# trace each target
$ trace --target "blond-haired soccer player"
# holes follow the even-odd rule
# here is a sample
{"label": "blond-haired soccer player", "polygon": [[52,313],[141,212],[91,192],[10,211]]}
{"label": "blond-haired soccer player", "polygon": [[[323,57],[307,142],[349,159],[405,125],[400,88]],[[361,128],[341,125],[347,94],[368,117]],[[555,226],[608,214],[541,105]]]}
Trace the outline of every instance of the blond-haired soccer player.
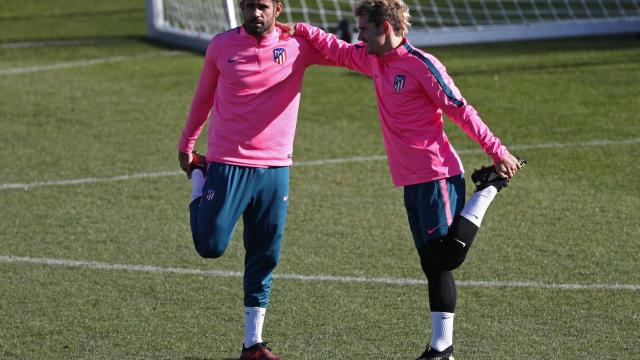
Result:
{"label": "blond-haired soccer player", "polygon": [[[481,223],[486,210],[496,195],[525,163],[510,154],[483,122],[474,108],[465,100],[440,61],[433,56],[414,47],[404,38],[409,26],[409,9],[402,0],[361,0],[354,9],[361,44],[350,44],[307,24],[299,23],[291,32],[310,41],[313,46],[340,65],[367,75],[373,79],[388,162],[394,186],[404,186],[404,201],[412,234],[428,284],[432,326],[432,340],[418,359],[451,359],[453,351],[453,321],[456,302],[456,288],[452,271],[462,263]],[[443,125],[443,112],[467,133],[494,160],[494,166],[485,168],[471,175],[477,187],[469,202],[465,205],[465,183],[463,165],[445,133]]]}
{"label": "blond-haired soccer player", "polygon": [[[243,215],[245,256],[243,281],[244,293],[245,333],[240,360],[279,360],[263,342],[262,333],[263,323],[271,289],[272,273],[278,262],[288,206],[289,167],[292,163],[292,151],[304,70],[314,64],[333,64],[304,39],[290,37],[275,27],[275,19],[280,14],[283,5],[281,0],[243,0],[240,4],[244,18],[243,25],[215,36],[209,44],[199,82],[178,147],[180,166],[192,179],[191,227],[194,244],[199,255],[206,258],[221,257],[228,245],[239,217]],[[209,119],[207,160],[192,152],[194,144],[207,120]]]}

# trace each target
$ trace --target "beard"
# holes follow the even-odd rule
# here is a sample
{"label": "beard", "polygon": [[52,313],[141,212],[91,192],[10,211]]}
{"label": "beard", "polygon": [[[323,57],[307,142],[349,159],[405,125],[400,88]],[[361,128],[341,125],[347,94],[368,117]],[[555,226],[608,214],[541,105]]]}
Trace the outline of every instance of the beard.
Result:
{"label": "beard", "polygon": [[248,33],[253,34],[251,35],[259,36],[263,35],[265,31],[267,31],[273,23],[273,21],[269,22],[270,21],[264,20],[251,19],[245,23],[245,27]]}

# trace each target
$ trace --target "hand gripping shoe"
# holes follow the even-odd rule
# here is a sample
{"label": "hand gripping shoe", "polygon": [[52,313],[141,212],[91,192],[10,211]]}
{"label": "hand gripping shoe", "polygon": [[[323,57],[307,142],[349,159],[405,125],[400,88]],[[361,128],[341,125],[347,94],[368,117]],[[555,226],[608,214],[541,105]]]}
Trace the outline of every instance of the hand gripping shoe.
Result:
{"label": "hand gripping shoe", "polygon": [[207,162],[206,157],[200,154],[193,150],[192,155],[192,161],[189,163],[190,173],[197,169],[201,170],[204,176],[205,175],[206,177]]}
{"label": "hand gripping shoe", "polygon": [[[481,190],[489,186],[493,186],[499,191],[503,188],[507,186],[509,179],[501,177],[497,172],[495,165],[491,165],[493,166],[484,167],[480,169],[473,172],[471,176],[473,182],[476,186],[476,191]],[[522,168],[527,162],[526,159],[517,158]]]}

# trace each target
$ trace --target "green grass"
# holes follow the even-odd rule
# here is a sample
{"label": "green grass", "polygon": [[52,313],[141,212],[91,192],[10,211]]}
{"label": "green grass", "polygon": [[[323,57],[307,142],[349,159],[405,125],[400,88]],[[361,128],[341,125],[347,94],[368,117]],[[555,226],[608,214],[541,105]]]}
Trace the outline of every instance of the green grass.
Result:
{"label": "green grass", "polygon": [[[518,151],[530,162],[509,188],[501,192],[489,211],[467,262],[456,273],[457,280],[524,281],[551,284],[640,284],[639,197],[640,123],[637,116],[640,87],[640,41],[632,36],[432,48],[427,50],[443,60],[467,99],[476,106],[493,131],[508,145],[575,144],[603,140],[615,142],[609,145],[538,148]],[[2,5],[0,42],[106,37],[92,44],[11,49],[0,47],[0,70],[110,57],[152,53],[156,56],[97,65],[14,75],[0,75],[0,184],[37,182],[177,170],[176,145],[202,65],[202,56],[188,53],[160,57],[169,51],[137,39],[144,34],[144,14],[142,1],[119,1],[89,5],[81,1],[5,1]],[[93,269],[1,261],[0,308],[0,359],[237,359],[242,335],[242,287],[240,278]],[[224,257],[210,262],[199,258],[192,247],[188,226],[189,183],[180,176],[0,191],[0,255],[209,270],[242,271],[241,225]],[[392,187],[385,160],[293,167],[291,173],[290,211],[278,274],[422,278],[402,202],[402,190]],[[639,290],[586,289],[568,290],[525,287],[487,287],[459,286],[455,336],[457,358],[557,359],[638,358],[637,331],[640,326]],[[365,359],[414,359],[430,336],[427,294],[424,286],[275,279],[264,335],[285,359]],[[311,67],[305,78],[295,149],[295,162],[384,154],[371,80],[340,69]],[[459,129],[448,121],[447,134],[458,150],[480,149]],[[487,156],[465,152],[461,157],[468,170],[488,162]],[[54,31],[38,30],[36,24],[44,18],[64,25]],[[89,12],[106,21],[91,21],[75,13]],[[73,19],[84,24],[84,29],[69,26]]]}
{"label": "green grass", "polygon": [[146,27],[144,1],[131,0],[88,1],[84,0],[3,0],[0,6],[0,22],[3,26],[0,35],[0,41],[39,40],[100,37],[137,37],[144,36]]}

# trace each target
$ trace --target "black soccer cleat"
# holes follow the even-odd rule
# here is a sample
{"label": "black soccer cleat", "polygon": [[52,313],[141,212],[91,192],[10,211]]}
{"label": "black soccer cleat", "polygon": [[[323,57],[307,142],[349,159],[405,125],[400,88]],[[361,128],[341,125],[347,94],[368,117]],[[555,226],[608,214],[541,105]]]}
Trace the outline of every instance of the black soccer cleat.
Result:
{"label": "black soccer cleat", "polygon": [[453,345],[452,345],[440,352],[434,349],[429,345],[422,354],[415,360],[454,360],[453,353]]}
{"label": "black soccer cleat", "polygon": [[[471,176],[473,182],[476,186],[475,192],[486,188],[489,186],[493,186],[499,191],[504,187],[508,186],[509,178],[502,178],[497,172],[495,165],[490,166],[482,168],[473,172]],[[527,162],[526,159],[517,158],[522,168]]]}
{"label": "black soccer cleat", "polygon": [[197,169],[201,170],[204,176],[205,175],[206,177],[207,162],[206,157],[200,154],[193,150],[192,155],[192,160],[189,164],[190,172],[192,172]]}

